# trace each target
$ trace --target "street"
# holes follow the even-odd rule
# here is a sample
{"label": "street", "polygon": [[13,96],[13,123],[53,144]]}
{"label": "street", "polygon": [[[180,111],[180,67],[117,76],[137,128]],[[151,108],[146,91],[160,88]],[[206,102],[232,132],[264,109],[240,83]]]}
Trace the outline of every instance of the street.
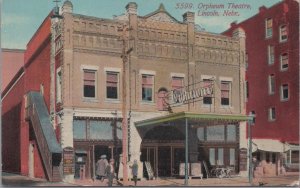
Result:
{"label": "street", "polygon": [[[45,186],[49,187],[54,186],[52,187],[73,186],[107,186],[106,181],[103,182],[99,181],[94,181],[89,179],[85,180],[75,180],[74,183],[56,182],[55,183],[49,182],[43,179],[31,178],[24,176],[13,174],[6,173],[2,173],[2,186],[11,186],[15,187],[26,186]],[[202,179],[189,179],[189,186],[249,186],[248,179],[241,177],[234,177],[232,178],[225,178],[221,179],[217,178]],[[292,173],[285,176],[272,177],[268,177],[262,178],[266,186],[277,186],[283,187],[290,186],[298,180],[298,185],[292,185],[299,187],[299,173]],[[184,186],[184,179],[160,178],[155,180],[150,180],[138,181],[138,186],[169,186],[173,187],[180,186]],[[114,181],[113,186],[122,186],[122,181]],[[128,186],[133,186],[133,182],[130,180]]]}

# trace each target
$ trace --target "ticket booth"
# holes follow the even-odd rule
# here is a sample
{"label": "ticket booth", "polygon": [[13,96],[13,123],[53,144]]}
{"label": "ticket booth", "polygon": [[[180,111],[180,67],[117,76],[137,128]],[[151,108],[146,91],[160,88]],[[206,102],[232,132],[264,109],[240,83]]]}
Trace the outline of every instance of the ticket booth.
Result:
{"label": "ticket booth", "polygon": [[76,150],[75,153],[75,173],[74,178],[77,179],[85,179],[86,177],[86,169],[87,165],[86,167],[87,157],[87,151],[83,150]]}

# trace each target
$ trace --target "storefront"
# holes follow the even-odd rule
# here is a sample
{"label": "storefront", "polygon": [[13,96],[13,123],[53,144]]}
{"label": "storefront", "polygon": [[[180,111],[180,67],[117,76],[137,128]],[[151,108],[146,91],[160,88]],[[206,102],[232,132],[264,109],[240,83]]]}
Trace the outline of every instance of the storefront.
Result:
{"label": "storefront", "polygon": [[[242,115],[226,115],[204,114],[200,114],[184,112],[180,112],[160,117],[137,122],[135,124],[142,138],[140,162],[150,162],[155,177],[164,177],[179,176],[180,166],[181,163],[201,163],[202,167],[202,172],[205,173],[205,169],[202,166],[204,160],[210,169],[215,166],[233,167],[236,173],[239,172],[239,122],[247,120],[247,117]],[[186,160],[186,153],[188,158]]]}
{"label": "storefront", "polygon": [[[85,178],[95,178],[95,165],[97,161],[101,155],[106,155],[108,160],[112,158],[115,159],[117,166],[119,163],[119,156],[122,152],[121,147],[121,141],[122,137],[121,128],[121,124],[120,119],[106,118],[97,118],[75,117],[73,121],[74,148],[75,154],[75,172],[74,179]],[[116,170],[119,168],[116,166]]]}

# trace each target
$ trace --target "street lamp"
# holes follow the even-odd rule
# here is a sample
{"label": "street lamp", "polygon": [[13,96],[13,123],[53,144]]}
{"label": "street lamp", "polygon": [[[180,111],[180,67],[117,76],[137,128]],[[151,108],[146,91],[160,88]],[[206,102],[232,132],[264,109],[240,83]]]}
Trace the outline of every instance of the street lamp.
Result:
{"label": "street lamp", "polygon": [[248,146],[249,150],[248,152],[249,158],[249,181],[250,185],[252,185],[253,179],[253,175],[252,158],[252,139],[251,126],[253,126],[255,122],[255,114],[254,114],[251,112],[250,111],[248,118],[248,140],[249,146],[248,144],[249,148]]}

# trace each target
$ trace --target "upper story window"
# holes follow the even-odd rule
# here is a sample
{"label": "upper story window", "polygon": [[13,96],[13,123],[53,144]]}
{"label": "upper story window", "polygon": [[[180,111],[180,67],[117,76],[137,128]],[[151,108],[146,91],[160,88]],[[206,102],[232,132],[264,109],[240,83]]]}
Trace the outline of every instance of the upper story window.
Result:
{"label": "upper story window", "polygon": [[250,98],[249,97],[249,82],[248,81],[244,82],[246,83],[245,91],[246,89],[245,93],[246,91],[246,99]]}
{"label": "upper story window", "polygon": [[171,82],[172,88],[172,90],[181,90],[183,87],[184,83],[184,79],[183,77],[173,76],[172,79],[172,84]]}
{"label": "upper story window", "polygon": [[231,91],[231,81],[221,81],[221,105],[225,106],[229,106],[230,105]]}
{"label": "upper story window", "polygon": [[[209,105],[212,104],[212,94],[210,94],[203,97],[203,104]],[[212,80],[208,79],[207,79],[203,79],[203,86],[206,87],[211,87],[212,83],[213,85]]]}
{"label": "upper story window", "polygon": [[274,64],[274,46],[268,46],[268,63],[269,65]]}
{"label": "upper story window", "polygon": [[57,103],[61,102],[61,89],[62,83],[61,85],[62,81],[61,68],[58,68],[56,72],[56,99]]}
{"label": "upper story window", "polygon": [[271,107],[270,109],[269,107],[269,121],[274,121],[276,118],[276,111],[275,107]]}
{"label": "upper story window", "polygon": [[84,82],[83,91],[84,97],[91,98],[95,98],[96,96],[96,71],[94,70],[90,70],[84,69],[83,72],[84,70],[84,74],[83,78],[84,80],[83,84]]}
{"label": "upper story window", "polygon": [[288,100],[289,98],[289,88],[288,84],[283,84],[281,87],[281,100],[284,101]]}
{"label": "upper story window", "polygon": [[284,53],[282,54],[281,54],[280,58],[281,70],[287,70],[289,65],[289,64],[288,60],[289,62],[288,53]]}
{"label": "upper story window", "polygon": [[280,36],[279,40],[280,42],[284,42],[287,41],[288,37],[288,34],[287,25],[282,25],[282,27],[281,25],[279,31],[280,35],[279,38]]}
{"label": "upper story window", "polygon": [[275,76],[276,75],[273,74],[269,75],[268,82],[269,93],[270,95],[275,93]]}
{"label": "upper story window", "polygon": [[265,20],[265,34],[266,38],[268,38],[272,37],[273,33],[273,30],[272,25],[273,21],[272,18],[269,18]]}
{"label": "upper story window", "polygon": [[118,99],[119,97],[119,73],[117,72],[106,72],[106,98],[109,99]]}
{"label": "upper story window", "polygon": [[142,101],[148,102],[152,102],[153,100],[154,83],[154,77],[153,75],[149,75],[143,74],[142,77]]}

